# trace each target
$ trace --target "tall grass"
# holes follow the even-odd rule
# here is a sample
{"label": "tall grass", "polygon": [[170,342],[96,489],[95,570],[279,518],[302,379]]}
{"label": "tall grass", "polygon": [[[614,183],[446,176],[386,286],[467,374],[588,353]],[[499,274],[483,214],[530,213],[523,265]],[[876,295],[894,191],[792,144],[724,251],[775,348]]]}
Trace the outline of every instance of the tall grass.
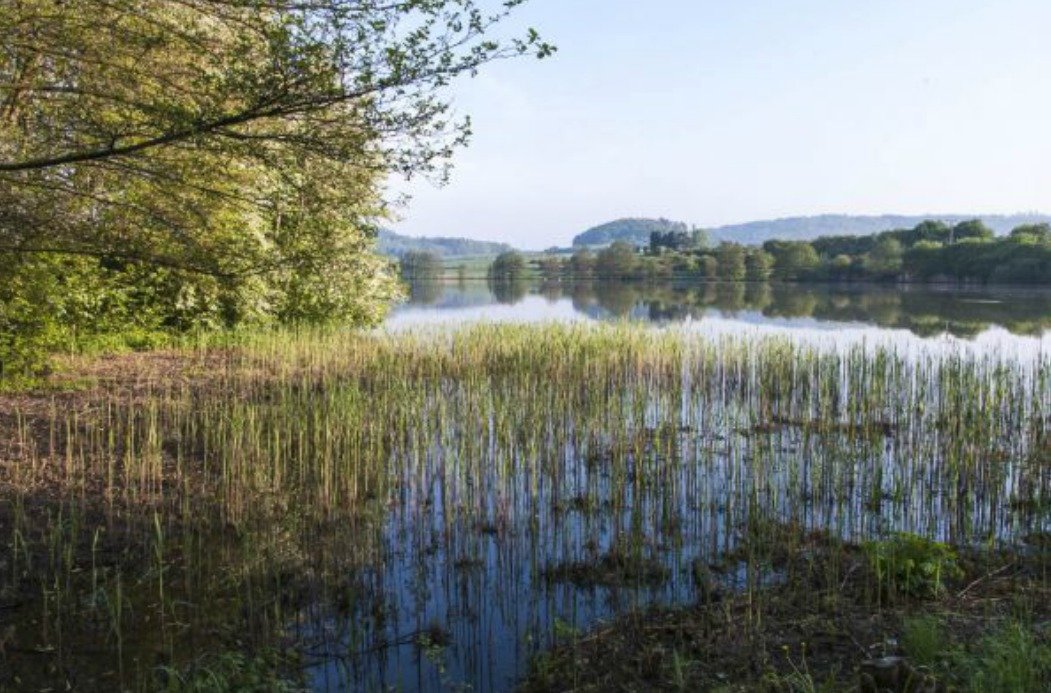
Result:
{"label": "tall grass", "polygon": [[[503,687],[562,622],[578,627],[637,604],[706,598],[713,585],[755,594],[755,618],[762,618],[764,585],[793,578],[783,560],[784,542],[818,529],[853,542],[905,531],[958,545],[1013,545],[1051,531],[1047,427],[1051,406],[1051,361],[1043,354],[1024,360],[939,352],[902,354],[880,346],[828,351],[776,339],[718,338],[632,327],[483,326],[409,333],[296,332],[253,334],[178,352],[168,370],[119,373],[112,383],[86,393],[12,400],[0,477],[0,525],[9,555],[0,565],[0,607],[13,603],[18,675],[50,682],[120,680],[125,687],[148,689],[187,676],[203,655],[225,650],[292,653],[316,679],[420,685],[467,680],[479,687]],[[832,561],[820,567],[834,581],[847,568]],[[290,661],[237,655],[228,662]]]}

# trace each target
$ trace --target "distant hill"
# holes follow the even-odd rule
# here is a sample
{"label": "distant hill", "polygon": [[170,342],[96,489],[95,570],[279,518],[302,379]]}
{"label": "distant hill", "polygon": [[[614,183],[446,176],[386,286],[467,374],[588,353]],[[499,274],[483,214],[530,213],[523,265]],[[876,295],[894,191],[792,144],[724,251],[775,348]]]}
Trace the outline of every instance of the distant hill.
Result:
{"label": "distant hill", "polygon": [[382,228],[378,235],[377,247],[380,253],[395,257],[399,257],[410,251],[432,252],[445,257],[457,257],[483,255],[496,255],[513,249],[510,245],[503,243],[472,240],[472,239],[444,237],[412,237],[399,234]]}
{"label": "distant hill", "polygon": [[[811,240],[820,236],[841,235],[866,235],[893,229],[912,228],[926,220],[939,220],[952,224],[978,217],[999,234],[1005,234],[1021,224],[1051,222],[1051,215],[1026,213],[1024,214],[1001,215],[934,214],[930,215],[874,215],[870,216],[831,214],[801,217],[794,217],[729,225],[710,229],[710,237],[714,242],[731,241],[747,244],[759,244],[769,239],[790,240]],[[640,245],[648,245],[651,231],[687,230],[687,224],[661,219],[621,219],[592,228],[575,237],[572,244],[577,247],[607,245],[616,240],[625,240]]]}
{"label": "distant hill", "polygon": [[650,235],[653,231],[667,232],[672,231],[687,231],[688,227],[685,223],[662,219],[625,218],[609,222],[592,228],[576,236],[573,240],[573,247],[592,246],[605,246],[617,241],[624,241],[631,242],[637,245],[645,245],[649,243]]}
{"label": "distant hill", "polygon": [[978,218],[998,234],[1002,235],[1023,224],[1051,222],[1051,216],[1033,213],[1007,215],[954,214],[861,216],[832,214],[804,217],[794,217],[723,226],[711,230],[712,239],[718,241],[734,241],[747,244],[758,244],[770,239],[789,240],[811,240],[820,236],[841,235],[868,235],[888,230],[913,228],[925,220],[936,220],[951,224]]}

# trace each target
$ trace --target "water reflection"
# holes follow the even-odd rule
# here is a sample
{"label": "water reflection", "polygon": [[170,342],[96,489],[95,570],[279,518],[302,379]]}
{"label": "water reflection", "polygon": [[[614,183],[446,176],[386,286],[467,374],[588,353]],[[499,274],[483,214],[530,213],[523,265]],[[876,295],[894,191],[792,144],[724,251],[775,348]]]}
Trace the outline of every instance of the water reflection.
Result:
{"label": "water reflection", "polygon": [[751,325],[797,324],[804,319],[826,329],[861,325],[908,331],[922,338],[947,334],[968,340],[999,326],[1016,335],[1039,336],[1051,328],[1051,291],[1036,289],[960,289],[954,288],[711,283],[690,286],[637,284],[618,282],[491,282],[471,280],[456,282],[413,283],[408,302],[396,308],[388,324],[396,326],[483,319],[525,321],[588,319],[595,320],[633,319],[661,324],[718,319],[736,321]]}

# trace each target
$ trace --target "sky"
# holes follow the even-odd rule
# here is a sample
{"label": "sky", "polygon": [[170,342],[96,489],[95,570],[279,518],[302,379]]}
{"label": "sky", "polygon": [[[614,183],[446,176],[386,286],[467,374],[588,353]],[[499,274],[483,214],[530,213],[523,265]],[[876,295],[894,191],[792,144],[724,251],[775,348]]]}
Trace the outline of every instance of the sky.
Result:
{"label": "sky", "polygon": [[412,196],[391,228],[403,234],[500,240],[528,250],[569,244],[573,236],[599,223],[626,216],[665,217],[708,227],[751,220],[824,213],[882,214],[1051,212],[1051,3],[1047,0],[606,0],[530,0],[507,21],[506,32],[534,27],[560,50],[551,60],[519,59],[486,66],[477,77],[457,83],[449,93],[456,112],[472,116],[474,135],[470,146],[455,153],[451,182],[442,188],[421,180],[391,182],[391,191]]}

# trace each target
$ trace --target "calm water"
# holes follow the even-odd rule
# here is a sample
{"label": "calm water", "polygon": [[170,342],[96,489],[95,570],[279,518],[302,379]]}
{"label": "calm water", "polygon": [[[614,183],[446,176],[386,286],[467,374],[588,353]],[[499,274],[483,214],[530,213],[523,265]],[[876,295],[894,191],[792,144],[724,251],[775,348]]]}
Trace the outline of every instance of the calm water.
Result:
{"label": "calm water", "polygon": [[[995,360],[1019,358],[1026,397],[986,404],[1000,409],[988,419],[996,434],[979,441],[938,438],[937,417],[955,409],[938,393],[921,387],[941,363],[928,355],[887,378],[887,418],[904,422],[900,431],[858,437],[849,432],[818,434],[793,424],[760,431],[754,427],[752,402],[765,391],[744,386],[741,371],[703,372],[686,367],[679,386],[641,383],[594,397],[598,410],[552,407],[577,386],[548,382],[537,372],[535,383],[449,382],[423,395],[410,441],[388,463],[400,493],[387,503],[384,520],[375,530],[383,559],[360,575],[356,601],[336,611],[323,604],[303,620],[299,635],[311,642],[311,679],[316,690],[510,690],[527,669],[530,658],[568,630],[584,630],[627,610],[653,603],[687,603],[697,597],[690,570],[695,561],[715,562],[739,545],[742,525],[758,511],[773,519],[829,529],[853,540],[900,529],[963,543],[994,538],[1009,540],[1051,528],[1051,518],[1024,510],[1051,494],[1046,466],[1033,462],[1031,421],[1044,417],[1051,400],[1045,381],[1045,333],[1051,326],[1051,293],[1034,291],[961,291],[711,285],[698,288],[581,285],[571,289],[527,284],[493,290],[483,282],[416,285],[411,299],[392,314],[387,327],[400,330],[483,321],[591,321],[631,319],[718,335],[768,333],[838,345],[890,341],[896,345],[938,345],[934,351],[976,350]],[[659,565],[663,579],[619,584],[588,584],[550,577],[561,566],[597,561],[629,544]],[[973,479],[959,477],[957,460],[974,454],[977,446],[991,459],[1006,460]],[[750,575],[746,566],[729,563],[718,578],[730,590],[747,580],[777,580],[777,574]],[[844,371],[832,407],[846,406],[861,387]],[[420,634],[440,632],[441,647],[427,647]],[[616,441],[632,441],[634,453],[617,453]]]}
{"label": "calm water", "polygon": [[1046,335],[1051,329],[1051,289],[1013,288],[958,289],[954,288],[807,285],[705,284],[700,286],[646,285],[623,283],[582,283],[571,286],[527,282],[495,287],[482,280],[419,283],[411,287],[409,299],[394,310],[387,323],[391,330],[479,322],[605,321],[632,320],[667,326],[676,325],[708,334],[778,334],[794,339],[843,345],[861,341],[923,347],[937,346],[990,352],[1011,351],[1033,352],[1046,348]]}

